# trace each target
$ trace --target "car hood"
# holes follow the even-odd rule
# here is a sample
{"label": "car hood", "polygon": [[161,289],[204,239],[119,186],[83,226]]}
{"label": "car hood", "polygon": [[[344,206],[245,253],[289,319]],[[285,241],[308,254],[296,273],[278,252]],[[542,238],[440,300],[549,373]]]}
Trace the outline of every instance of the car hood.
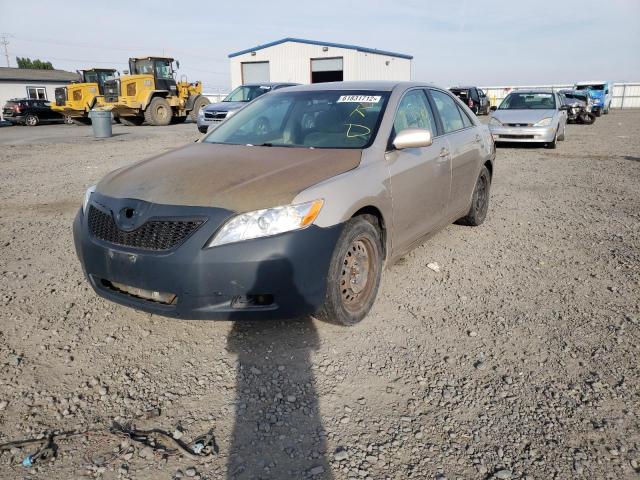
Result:
{"label": "car hood", "polygon": [[496,118],[502,123],[528,123],[533,124],[545,118],[554,116],[557,110],[553,109],[546,110],[523,109],[521,110],[497,110],[492,112],[491,116]]}
{"label": "car hood", "polygon": [[210,104],[202,108],[205,111],[231,111],[238,110],[250,102],[217,102],[219,103]]}
{"label": "car hood", "polygon": [[195,143],[131,165],[112,172],[102,179],[97,186],[97,192],[115,198],[132,198],[160,204],[217,207],[224,208],[236,212],[244,212],[288,204],[303,190],[322,181],[355,168],[360,164],[361,149],[317,149]]}

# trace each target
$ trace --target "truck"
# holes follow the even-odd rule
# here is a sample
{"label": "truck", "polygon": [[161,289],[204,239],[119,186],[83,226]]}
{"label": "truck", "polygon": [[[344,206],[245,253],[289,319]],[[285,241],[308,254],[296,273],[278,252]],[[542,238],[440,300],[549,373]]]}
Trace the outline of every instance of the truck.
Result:
{"label": "truck", "polygon": [[612,100],[613,86],[611,82],[605,81],[586,81],[584,82],[579,82],[574,85],[574,90],[588,91],[589,94],[593,101],[592,113],[598,118],[601,114],[608,114],[609,112]]}
{"label": "truck", "polygon": [[82,125],[90,125],[91,121],[88,115],[91,109],[101,104],[101,99],[104,92],[104,85],[108,78],[113,78],[116,74],[116,69],[110,68],[89,68],[82,70],[78,70],[79,80],[63,87],[59,87],[55,89],[55,100],[51,105],[52,110],[64,116],[68,123],[74,123]]}
{"label": "truck", "polygon": [[180,81],[176,81],[176,70],[180,64],[171,57],[148,57],[129,58],[129,71],[117,78],[108,79],[105,83],[104,92],[104,105],[100,108],[112,111],[113,115],[124,125],[140,125],[144,122],[150,125],[167,125],[171,123],[182,123],[189,117],[195,121],[201,108],[209,104],[209,100],[202,94],[202,84],[198,81],[190,84],[184,76]]}

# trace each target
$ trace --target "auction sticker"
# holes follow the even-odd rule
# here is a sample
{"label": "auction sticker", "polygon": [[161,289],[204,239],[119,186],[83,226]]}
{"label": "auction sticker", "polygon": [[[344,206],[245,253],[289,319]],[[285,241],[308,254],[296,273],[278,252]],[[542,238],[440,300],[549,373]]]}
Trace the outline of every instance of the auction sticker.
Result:
{"label": "auction sticker", "polygon": [[341,95],[336,103],[378,103],[382,97],[379,96],[355,95]]}

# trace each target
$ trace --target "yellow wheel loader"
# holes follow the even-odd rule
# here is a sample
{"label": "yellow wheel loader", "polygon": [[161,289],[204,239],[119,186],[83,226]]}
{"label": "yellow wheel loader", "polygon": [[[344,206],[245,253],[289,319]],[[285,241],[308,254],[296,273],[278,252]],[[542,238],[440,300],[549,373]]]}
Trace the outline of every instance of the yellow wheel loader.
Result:
{"label": "yellow wheel loader", "polygon": [[72,83],[64,87],[59,87],[55,89],[55,101],[51,105],[52,110],[60,113],[65,116],[68,123],[72,122],[77,124],[88,125],[92,123],[88,115],[90,110],[95,107],[100,106],[104,89],[104,84],[107,79],[115,76],[117,70],[106,68],[90,68],[83,70],[77,70],[81,81]]}
{"label": "yellow wheel loader", "polygon": [[[208,99],[202,95],[202,86],[201,82],[190,83],[185,80],[175,82],[174,59],[162,57],[129,58],[129,73],[118,78],[105,81],[104,109],[110,109],[123,125],[140,125],[144,122],[151,125],[165,125],[184,122],[189,115],[195,121],[200,108],[210,103]],[[175,63],[179,69],[179,61]]]}

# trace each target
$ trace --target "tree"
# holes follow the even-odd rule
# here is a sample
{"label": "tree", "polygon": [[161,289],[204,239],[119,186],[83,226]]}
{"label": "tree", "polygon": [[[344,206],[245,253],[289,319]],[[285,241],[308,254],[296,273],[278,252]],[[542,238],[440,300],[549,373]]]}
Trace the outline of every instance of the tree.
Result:
{"label": "tree", "polygon": [[54,68],[51,62],[43,61],[38,59],[32,60],[26,57],[16,57],[16,61],[19,68],[28,69],[36,69],[53,70]]}

